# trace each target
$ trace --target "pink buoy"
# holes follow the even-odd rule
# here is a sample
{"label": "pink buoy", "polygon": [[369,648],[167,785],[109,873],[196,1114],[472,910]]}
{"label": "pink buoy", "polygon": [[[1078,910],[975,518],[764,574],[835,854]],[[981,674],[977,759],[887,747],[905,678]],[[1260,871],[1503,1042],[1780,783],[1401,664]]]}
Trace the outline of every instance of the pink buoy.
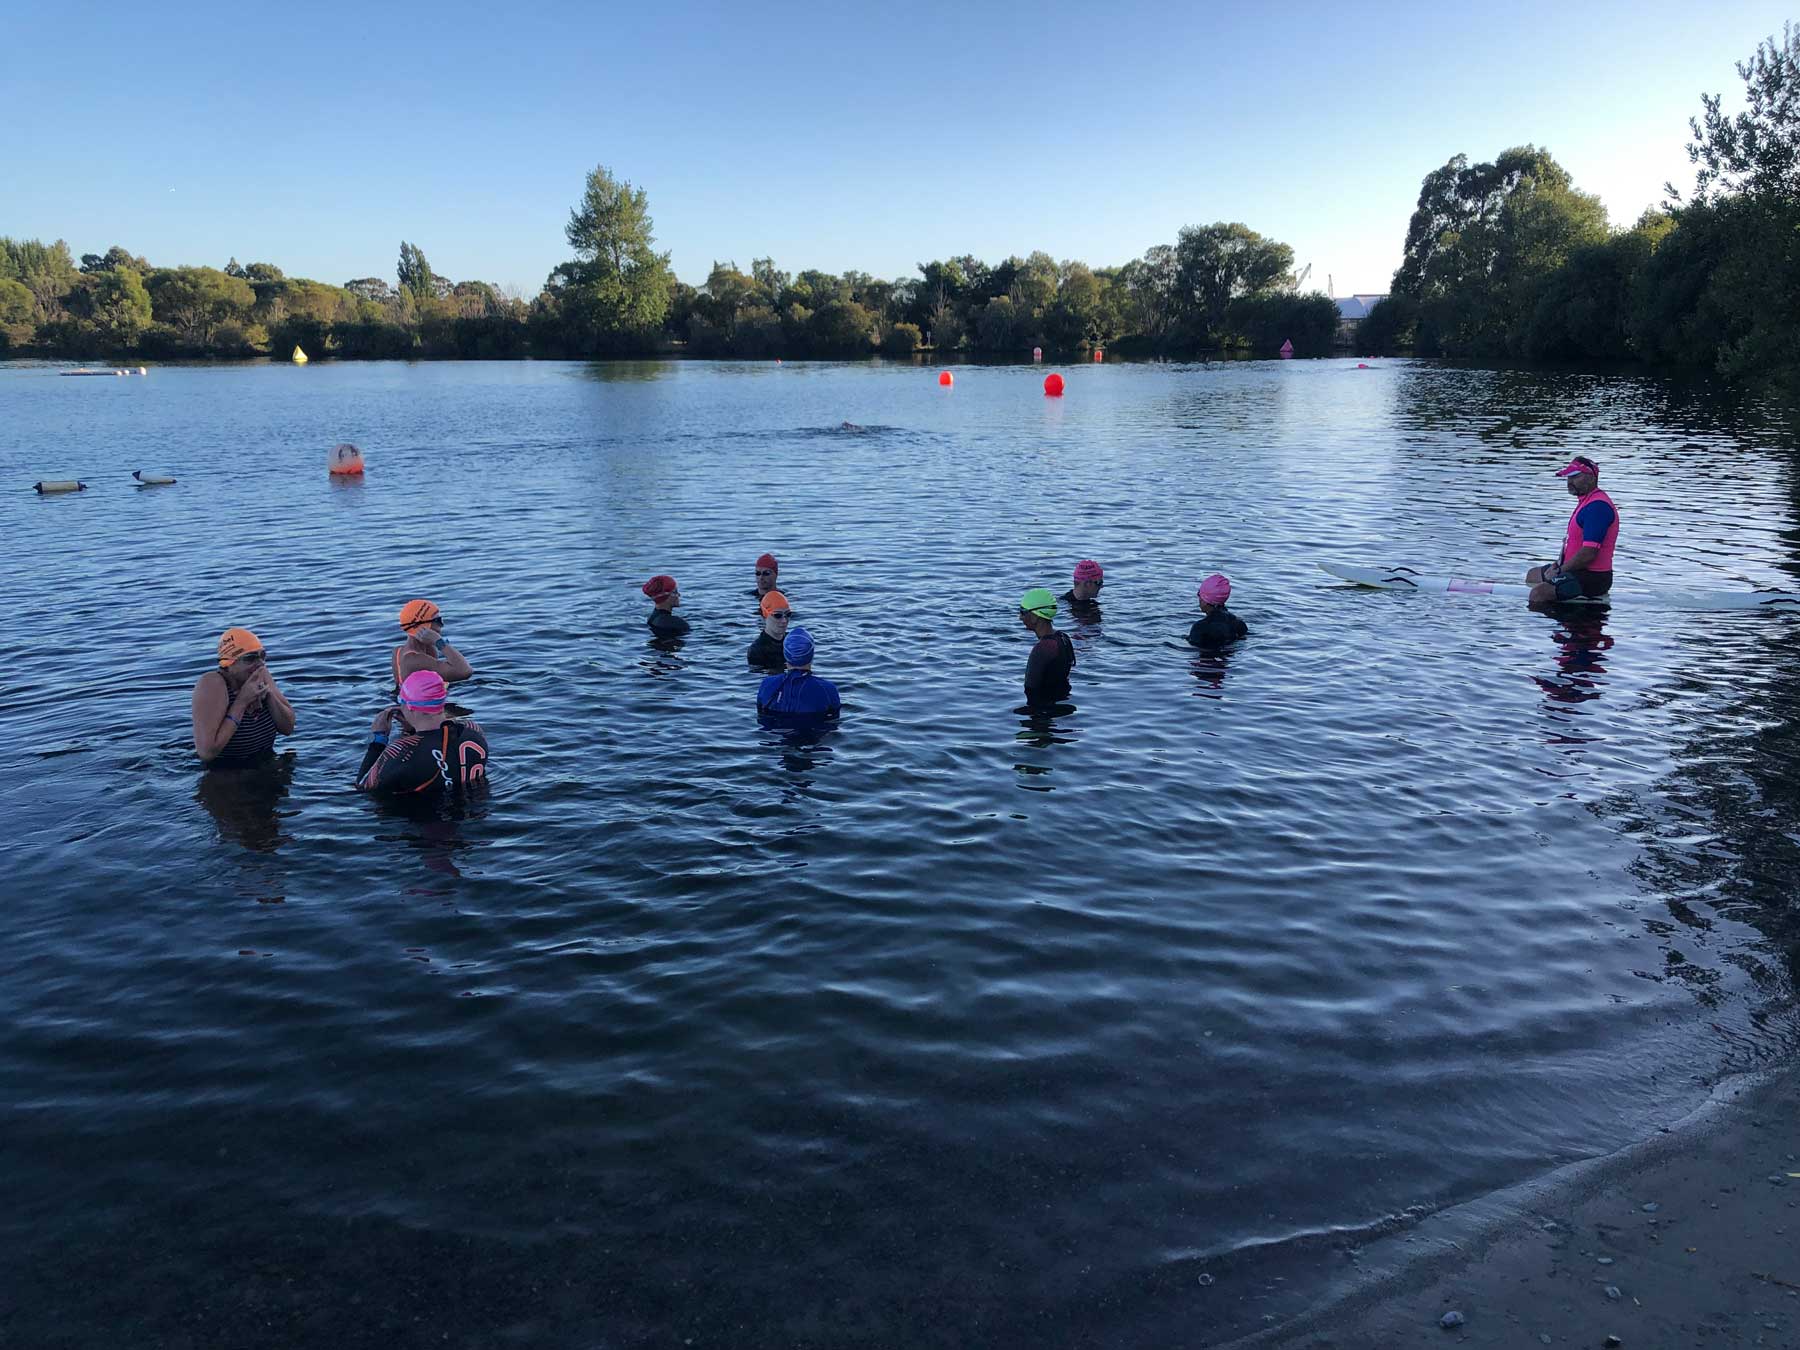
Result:
{"label": "pink buoy", "polygon": [[1367,363],[1359,362],[1358,363],[1356,368],[1360,370],[1372,369]]}
{"label": "pink buoy", "polygon": [[1041,363],[1042,359],[1042,347],[1033,347],[1032,356],[1034,363]]}
{"label": "pink buoy", "polygon": [[355,445],[348,443],[339,443],[330,453],[328,464],[329,474],[333,476],[361,476],[365,469],[362,453]]}
{"label": "pink buoy", "polygon": [[1294,348],[1291,340],[1284,340],[1279,350],[1280,358],[1284,360],[1292,359],[1294,354]]}
{"label": "pink buoy", "polygon": [[1046,396],[1059,397],[1063,395],[1065,386],[1064,378],[1058,373],[1052,372],[1044,378],[1044,391]]}
{"label": "pink buoy", "polygon": [[945,370],[940,372],[938,379],[938,384],[943,387],[949,387],[954,385],[954,377],[950,371]]}

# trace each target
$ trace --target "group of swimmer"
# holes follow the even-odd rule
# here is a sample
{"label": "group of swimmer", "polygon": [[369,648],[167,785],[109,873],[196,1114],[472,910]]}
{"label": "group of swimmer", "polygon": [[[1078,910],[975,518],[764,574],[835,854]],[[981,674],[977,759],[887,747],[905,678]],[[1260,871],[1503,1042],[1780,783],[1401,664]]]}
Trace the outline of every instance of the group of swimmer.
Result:
{"label": "group of swimmer", "polygon": [[[470,662],[445,639],[442,610],[429,600],[414,599],[398,612],[404,643],[392,651],[393,701],[376,716],[355,783],[357,790],[385,793],[464,792],[487,779],[488,742],[472,718],[449,715],[447,686],[472,676]],[[294,731],[296,713],[273,679],[261,641],[247,629],[233,626],[218,639],[217,667],[199,679],[192,694],[193,742],[200,759],[210,765],[242,765],[270,752],[277,736]],[[762,628],[746,653],[750,666],[767,672],[756,694],[759,714],[771,723],[803,726],[837,717],[842,707],[836,685],[812,672],[816,646],[779,587],[779,562],[766,552],[756,559],[754,590]],[[1599,465],[1579,454],[1557,473],[1576,500],[1557,561],[1529,569],[1532,607],[1603,596],[1610,589],[1619,515],[1610,497],[1599,489]],[[1071,589],[1060,596],[1038,586],[1020,596],[1019,621],[1035,637],[1023,679],[1029,709],[1050,710],[1070,697],[1075,651],[1071,637],[1054,626],[1060,602],[1080,620],[1097,620],[1105,570],[1093,559],[1082,559],[1073,570]],[[1188,642],[1203,649],[1221,649],[1247,636],[1247,625],[1227,608],[1232,588],[1227,577],[1214,572],[1195,591],[1202,616],[1188,630]],[[675,611],[682,599],[674,577],[659,573],[643,583],[642,592],[653,604],[647,623],[656,639],[681,637],[691,628]]]}
{"label": "group of swimmer", "polygon": [[[488,747],[484,733],[474,719],[448,715],[448,684],[471,677],[471,664],[443,637],[444,619],[437,604],[418,598],[400,609],[399,622],[406,641],[392,651],[393,701],[376,715],[354,786],[361,791],[400,794],[467,791],[486,782]],[[192,694],[193,740],[197,755],[210,766],[242,766],[269,753],[277,736],[294,732],[296,715],[271,673],[262,641],[246,628],[232,627],[219,638],[217,668],[199,677]]]}

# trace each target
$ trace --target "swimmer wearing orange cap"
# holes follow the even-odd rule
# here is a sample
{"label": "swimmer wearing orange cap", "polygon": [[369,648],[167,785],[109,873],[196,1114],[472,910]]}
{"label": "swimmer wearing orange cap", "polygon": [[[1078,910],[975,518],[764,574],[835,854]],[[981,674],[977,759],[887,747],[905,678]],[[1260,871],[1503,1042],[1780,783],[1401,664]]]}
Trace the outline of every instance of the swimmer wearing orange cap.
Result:
{"label": "swimmer wearing orange cap", "polygon": [[419,671],[429,671],[436,674],[447,684],[469,679],[473,673],[469,661],[444,638],[444,618],[437,604],[423,599],[416,599],[406,603],[399,612],[399,624],[407,639],[404,645],[395,649],[392,654],[394,685],[396,692],[407,677]]}
{"label": "swimmer wearing orange cap", "polygon": [[203,674],[194,687],[191,702],[194,747],[200,759],[211,766],[246,764],[271,751],[278,734],[292,734],[296,723],[295,713],[277,686],[267,664],[267,654],[261,641],[246,628],[227,628],[218,641],[217,667]]}
{"label": "swimmer wearing orange cap", "polygon": [[748,664],[780,673],[785,669],[783,646],[792,616],[790,606],[784,595],[778,590],[770,590],[761,599],[762,630],[748,651]]}

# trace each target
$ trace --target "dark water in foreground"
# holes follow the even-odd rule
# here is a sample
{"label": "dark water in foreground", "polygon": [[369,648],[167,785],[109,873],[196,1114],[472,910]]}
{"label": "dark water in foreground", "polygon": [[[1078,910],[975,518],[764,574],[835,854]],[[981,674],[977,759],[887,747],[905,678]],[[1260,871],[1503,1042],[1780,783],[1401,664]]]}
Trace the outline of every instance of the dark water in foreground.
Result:
{"label": "dark water in foreground", "polygon": [[[1790,958],[1778,940],[1797,874],[1800,628],[1780,619],[1627,609],[1566,623],[1491,600],[1348,591],[1313,568],[1316,557],[1514,571],[1553,552],[1568,505],[1550,473],[1575,447],[1597,456],[1625,517],[1620,584],[1800,585],[1795,438],[1781,411],[1644,380],[1316,363],[1075,370],[1055,403],[1030,369],[969,369],[947,393],[914,368],[690,364],[159,368],[147,380],[60,380],[42,368],[0,367],[0,525],[8,566],[0,735],[0,1159],[0,1341],[22,1345],[1207,1344],[1289,1313],[1373,1231],[1636,1137],[1691,1106],[1712,1077],[1786,1052]],[[460,818],[386,809],[345,790],[383,687],[401,601],[433,597],[479,673],[463,694],[494,746],[492,798]],[[225,624],[258,630],[301,722],[273,775],[201,775],[188,747],[187,694]],[[768,547],[848,706],[842,729],[809,746],[762,732],[753,717],[751,559]],[[1042,727],[1015,712],[1026,649],[1013,604],[1087,555],[1108,567],[1103,623],[1076,627],[1075,712]],[[1182,646],[1196,579],[1227,570],[1253,639],[1221,659]],[[696,632],[678,651],[650,647],[637,585],[654,570],[678,576]],[[340,438],[368,452],[366,483],[328,483],[323,455]],[[39,501],[25,484],[79,474],[91,492]],[[177,488],[132,490],[132,468],[174,471]]]}

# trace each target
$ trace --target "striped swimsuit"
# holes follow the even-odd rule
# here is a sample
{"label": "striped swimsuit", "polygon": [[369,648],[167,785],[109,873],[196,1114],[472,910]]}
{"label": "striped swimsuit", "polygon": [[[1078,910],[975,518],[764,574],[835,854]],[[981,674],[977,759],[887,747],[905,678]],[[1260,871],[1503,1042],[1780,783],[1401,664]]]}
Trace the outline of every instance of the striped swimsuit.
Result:
{"label": "striped swimsuit", "polygon": [[[254,710],[243,715],[231,739],[222,752],[210,762],[216,766],[227,766],[244,764],[271,751],[277,736],[278,730],[265,698]],[[227,680],[228,700],[232,691]],[[226,678],[221,670],[220,675],[222,681]]]}

